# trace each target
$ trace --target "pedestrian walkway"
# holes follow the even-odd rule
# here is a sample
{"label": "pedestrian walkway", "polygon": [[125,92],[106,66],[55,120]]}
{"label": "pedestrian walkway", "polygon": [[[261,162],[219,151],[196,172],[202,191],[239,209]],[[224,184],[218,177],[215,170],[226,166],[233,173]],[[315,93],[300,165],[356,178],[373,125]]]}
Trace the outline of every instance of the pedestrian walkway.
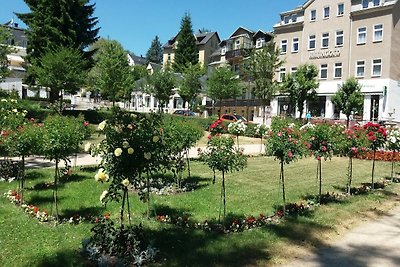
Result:
{"label": "pedestrian walkway", "polygon": [[369,222],[354,229],[347,233],[339,240],[330,246],[325,248],[320,249],[290,263],[284,267],[400,267],[400,206],[398,206],[387,215],[375,221]]}
{"label": "pedestrian walkway", "polygon": [[[101,157],[93,157],[88,154],[81,153],[70,157],[71,162],[71,166],[77,166],[96,165],[101,162]],[[45,159],[42,157],[35,156],[37,157],[30,157],[25,160],[27,168],[39,168],[54,167],[55,163]],[[264,144],[262,148],[260,144],[249,144],[245,145],[240,145],[240,148],[244,149],[244,155],[256,155],[260,154],[265,151]],[[189,158],[198,158],[198,150],[199,148],[203,150],[206,148],[204,147],[194,147],[189,150]],[[62,162],[60,166],[64,166]]]}

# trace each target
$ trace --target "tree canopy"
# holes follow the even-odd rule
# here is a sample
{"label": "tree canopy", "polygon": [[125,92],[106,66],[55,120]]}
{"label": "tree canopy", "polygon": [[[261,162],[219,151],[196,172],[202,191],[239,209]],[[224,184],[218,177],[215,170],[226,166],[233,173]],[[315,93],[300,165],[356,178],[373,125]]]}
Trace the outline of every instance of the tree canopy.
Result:
{"label": "tree canopy", "polygon": [[6,56],[12,52],[12,48],[7,45],[7,41],[9,37],[9,32],[4,27],[0,26],[0,82],[2,82],[10,73],[10,72],[8,68],[9,62]]}
{"label": "tree canopy", "polygon": [[347,127],[349,127],[349,121],[351,113],[357,113],[361,111],[363,107],[363,96],[361,93],[361,86],[355,78],[349,78],[340,88],[332,98],[332,101],[336,108],[346,115],[347,121]]}
{"label": "tree canopy", "polygon": [[208,88],[207,95],[211,98],[215,100],[219,100],[220,104],[220,112],[222,108],[222,99],[228,99],[237,97],[242,94],[242,89],[240,81],[237,77],[236,73],[232,71],[228,66],[224,66],[214,69],[209,78],[207,82]]}
{"label": "tree canopy", "polygon": [[203,74],[204,74],[204,70],[198,64],[196,65],[191,65],[187,68],[183,74],[183,79],[180,84],[178,91],[179,95],[183,99],[184,103],[184,105],[187,101],[189,103],[189,107],[191,110],[193,106],[193,102],[197,96],[198,96],[202,89],[202,85],[200,79]]}
{"label": "tree canopy", "polygon": [[196,39],[193,32],[191,18],[189,14],[185,14],[181,21],[181,26],[180,31],[176,39],[177,46],[175,50],[175,55],[173,67],[174,70],[181,73],[190,65],[196,65],[198,62]]}
{"label": "tree canopy", "polygon": [[160,41],[158,36],[154,36],[156,37],[153,39],[150,47],[146,54],[146,59],[150,62],[161,64],[163,60],[163,54],[162,45]]}
{"label": "tree canopy", "polygon": [[113,104],[122,97],[129,95],[133,88],[133,74],[128,62],[127,53],[119,42],[112,40],[101,39],[94,46],[97,50],[94,56],[95,64],[89,73],[89,85],[98,89],[99,89],[102,96],[110,100]]}
{"label": "tree canopy", "polygon": [[264,114],[263,119],[265,123],[265,106],[269,106],[272,99],[273,99],[279,88],[278,84],[274,77],[276,70],[285,62],[279,58],[280,54],[280,50],[276,47],[274,42],[268,42],[265,46],[260,49],[254,49],[250,52],[250,56],[246,59],[245,70],[246,75],[250,82],[251,81],[250,85],[252,93],[255,96],[261,101],[263,108]]}
{"label": "tree canopy", "polygon": [[319,84],[317,80],[318,70],[316,66],[312,64],[305,64],[299,66],[296,72],[287,76],[284,82],[283,87],[284,87],[283,91],[289,94],[290,103],[295,107],[297,107],[300,114],[301,119],[303,114],[304,108],[304,101],[314,101],[317,95],[316,89],[318,88]]}
{"label": "tree canopy", "polygon": [[155,71],[152,75],[148,76],[148,84],[145,88],[145,92],[154,96],[159,102],[159,111],[162,112],[163,108],[168,102],[173,93],[173,90],[176,84],[176,80],[173,73],[167,69],[163,71]]}

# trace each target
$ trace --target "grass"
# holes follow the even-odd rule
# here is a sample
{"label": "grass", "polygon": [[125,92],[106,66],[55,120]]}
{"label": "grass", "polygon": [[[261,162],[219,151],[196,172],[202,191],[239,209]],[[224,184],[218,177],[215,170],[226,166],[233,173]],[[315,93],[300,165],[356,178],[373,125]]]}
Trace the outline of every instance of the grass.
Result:
{"label": "grass", "polygon": [[[229,235],[219,235],[196,230],[184,229],[151,221],[145,220],[146,204],[140,202],[133,192],[130,198],[134,213],[134,222],[143,224],[145,230],[160,251],[158,265],[167,266],[220,266],[267,265],[282,262],[300,253],[306,248],[316,248],[337,237],[339,233],[367,218],[375,217],[391,208],[398,199],[399,186],[395,184],[369,194],[356,196],[348,200],[319,207],[316,212],[308,216],[287,218],[284,223]],[[49,224],[42,224],[30,218],[5,198],[0,198],[0,261],[2,266],[78,266],[83,265],[78,253],[82,239],[89,236],[92,225],[88,223],[73,225],[64,224],[56,227]],[[279,172],[278,162],[266,157],[249,158],[248,167],[242,172],[230,174],[226,177],[227,189],[227,211],[236,216],[248,215],[269,214],[274,211],[274,206],[281,205],[281,190],[278,182]],[[194,191],[171,196],[156,196],[153,205],[159,213],[167,211],[169,215],[185,213],[197,221],[218,219],[221,177],[217,176],[217,183],[212,185],[212,172],[205,166],[198,162],[192,162],[192,182],[196,182],[199,188]],[[83,168],[61,183],[59,194],[61,215],[67,217],[77,213],[99,215],[109,211],[113,219],[118,219],[118,205],[114,203],[101,207],[99,200],[100,194],[109,185],[94,182],[95,168]],[[316,163],[315,159],[307,158],[285,166],[287,202],[298,202],[304,195],[317,194]],[[51,210],[52,190],[39,186],[52,180],[52,169],[28,170],[26,201],[36,205],[43,209]],[[323,192],[344,190],[346,178],[347,158],[334,158],[323,163]],[[371,161],[358,160],[354,161],[354,187],[370,181]],[[376,178],[390,175],[390,163],[378,162],[376,166]],[[0,193],[17,187],[16,183],[0,183]]]}

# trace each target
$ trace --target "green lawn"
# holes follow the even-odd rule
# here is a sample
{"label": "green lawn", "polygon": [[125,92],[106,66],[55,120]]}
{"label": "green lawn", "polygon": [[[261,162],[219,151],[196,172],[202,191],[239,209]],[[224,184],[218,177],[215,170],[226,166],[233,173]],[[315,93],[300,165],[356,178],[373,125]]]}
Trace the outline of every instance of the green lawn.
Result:
{"label": "green lawn", "polygon": [[[400,192],[399,185],[394,184],[370,194],[357,196],[343,202],[320,207],[310,216],[287,218],[284,223],[229,235],[220,235],[166,225],[145,219],[146,204],[141,203],[133,192],[130,198],[135,223],[143,223],[145,230],[160,251],[159,260],[161,266],[222,266],[269,265],[291,257],[304,248],[320,246],[343,230],[358,222],[364,217],[387,211],[395,202]],[[56,227],[48,224],[42,224],[29,217],[5,198],[0,197],[0,266],[79,266],[81,261],[78,255],[81,240],[90,235],[91,224],[85,223],[78,225],[63,224]],[[258,157],[249,159],[247,170],[227,175],[227,211],[237,216],[248,215],[269,214],[273,212],[275,206],[281,204],[281,190],[278,181],[279,164],[271,158]],[[178,214],[185,213],[198,222],[218,218],[220,194],[220,177],[217,175],[217,183],[212,185],[212,172],[205,166],[198,162],[192,162],[192,181],[198,184],[197,190],[172,196],[156,196],[153,205],[159,213]],[[78,213],[100,215],[108,211],[114,219],[118,219],[118,206],[114,203],[102,208],[99,199],[100,195],[108,186],[94,181],[95,168],[88,168],[75,171],[71,178],[61,184],[59,192],[60,214],[67,217]],[[298,202],[304,195],[317,193],[316,168],[316,161],[308,157],[285,167],[287,202]],[[39,185],[51,180],[52,170],[29,170],[26,194],[27,202],[37,205],[42,209],[51,209],[52,195],[51,189],[42,189]],[[345,185],[347,165],[347,158],[333,158],[332,161],[323,161],[322,169],[324,182],[323,191],[341,191]],[[370,181],[371,161],[357,160],[354,163],[354,186]],[[383,177],[390,174],[390,163],[376,162],[376,177]],[[17,183],[0,183],[0,194],[17,187]]]}

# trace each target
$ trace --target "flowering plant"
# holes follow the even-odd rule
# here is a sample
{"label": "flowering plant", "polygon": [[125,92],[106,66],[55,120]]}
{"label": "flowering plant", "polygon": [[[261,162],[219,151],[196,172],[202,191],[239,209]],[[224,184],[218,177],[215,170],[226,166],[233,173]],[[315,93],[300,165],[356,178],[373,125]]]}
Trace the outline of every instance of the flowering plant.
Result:
{"label": "flowering plant", "polygon": [[392,151],[392,161],[391,176],[392,182],[394,179],[394,161],[395,153],[399,151],[400,151],[400,132],[399,128],[390,127],[388,130],[387,143],[386,145],[388,149]]}
{"label": "flowering plant", "polygon": [[238,120],[238,121],[230,123],[228,126],[228,132],[231,134],[236,136],[237,140],[237,145],[239,148],[239,135],[243,135],[245,133],[247,126],[242,120]]}
{"label": "flowering plant", "polygon": [[217,119],[210,125],[209,129],[211,136],[219,135],[226,132],[226,128],[222,120],[218,119]]}

